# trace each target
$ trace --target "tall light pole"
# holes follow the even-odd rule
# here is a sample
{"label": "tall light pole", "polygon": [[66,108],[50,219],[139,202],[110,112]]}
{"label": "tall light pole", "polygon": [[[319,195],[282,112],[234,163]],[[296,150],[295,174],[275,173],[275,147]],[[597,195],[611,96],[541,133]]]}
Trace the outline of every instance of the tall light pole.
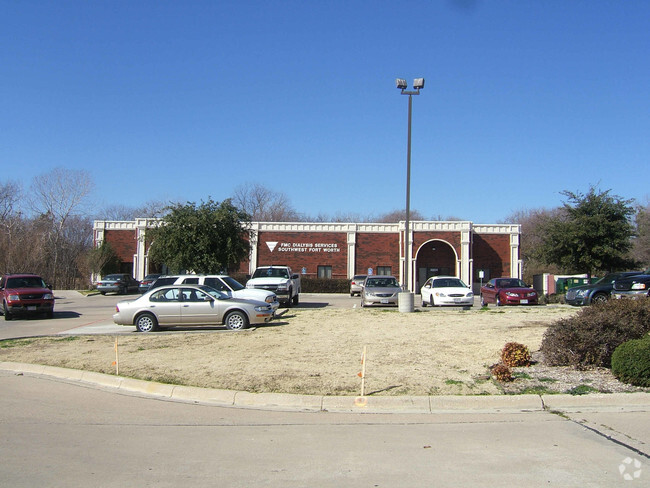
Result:
{"label": "tall light pole", "polygon": [[404,249],[405,259],[405,275],[406,291],[399,294],[398,298],[399,304],[399,310],[405,312],[414,312],[413,294],[410,290],[410,246],[409,238],[410,230],[410,183],[411,161],[411,132],[412,110],[412,95],[420,95],[420,89],[424,88],[424,78],[418,78],[414,79],[413,86],[414,90],[409,91],[407,83],[405,79],[396,78],[396,87],[401,90],[401,95],[408,95],[408,125],[407,148],[407,167],[406,190],[406,210],[405,233],[405,245]]}

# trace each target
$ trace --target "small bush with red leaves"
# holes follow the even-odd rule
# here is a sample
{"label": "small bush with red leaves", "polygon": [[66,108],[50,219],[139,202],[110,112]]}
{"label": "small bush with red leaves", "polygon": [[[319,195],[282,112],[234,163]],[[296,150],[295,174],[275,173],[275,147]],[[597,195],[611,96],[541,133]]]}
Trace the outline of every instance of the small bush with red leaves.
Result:
{"label": "small bush with red leaves", "polygon": [[514,342],[510,342],[505,344],[504,348],[502,349],[501,356],[502,363],[510,367],[516,367],[526,366],[530,365],[531,355],[528,347],[522,344]]}
{"label": "small bush with red leaves", "polygon": [[491,372],[497,381],[502,382],[509,382],[513,380],[512,373],[509,367],[502,363],[500,363],[492,367]]}
{"label": "small bush with red leaves", "polygon": [[650,332],[650,299],[630,300],[621,300],[611,299],[606,302],[590,305],[571,317],[561,319],[551,324],[544,335],[540,349],[547,364],[553,366],[571,366],[582,368],[593,366],[610,368],[613,351],[621,344],[633,339],[640,339]]}

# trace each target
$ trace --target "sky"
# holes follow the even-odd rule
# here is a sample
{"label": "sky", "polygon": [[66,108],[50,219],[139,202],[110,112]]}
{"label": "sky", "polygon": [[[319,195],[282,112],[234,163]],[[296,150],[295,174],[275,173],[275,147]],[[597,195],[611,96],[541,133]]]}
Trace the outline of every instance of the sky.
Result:
{"label": "sky", "polygon": [[0,183],[17,182],[27,189],[33,178],[57,167],[88,171],[95,185],[90,197],[97,211],[112,205],[137,207],[151,201],[199,202],[230,198],[237,188],[258,184],[285,195],[296,211],[307,217],[344,215],[377,216],[406,207],[408,99],[395,86],[395,78],[425,78],[425,87],[413,98],[410,209],[430,219],[458,218],[484,224],[508,221],[514,212],[562,206],[565,191],[587,194],[590,186],[645,205],[650,197],[650,2],[643,0],[444,0],[390,2],[381,0],[194,1],[146,0],[0,0]]}

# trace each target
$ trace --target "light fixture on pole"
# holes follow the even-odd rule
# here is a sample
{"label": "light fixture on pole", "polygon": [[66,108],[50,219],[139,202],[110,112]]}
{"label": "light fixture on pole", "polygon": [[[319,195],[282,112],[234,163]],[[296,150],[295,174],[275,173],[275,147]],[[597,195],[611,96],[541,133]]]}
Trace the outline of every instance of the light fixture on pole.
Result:
{"label": "light fixture on pole", "polygon": [[410,254],[410,187],[411,157],[411,131],[412,109],[412,95],[420,95],[420,91],[424,86],[425,78],[418,78],[414,79],[413,86],[414,90],[409,91],[406,79],[396,78],[396,87],[401,90],[401,95],[409,95],[408,108],[408,125],[407,148],[407,167],[406,190],[406,211],[404,256],[405,254],[405,277],[406,291],[399,294],[398,298],[399,310],[403,312],[413,312],[414,308],[413,301],[414,297],[411,291],[411,284],[410,267],[411,269]]}

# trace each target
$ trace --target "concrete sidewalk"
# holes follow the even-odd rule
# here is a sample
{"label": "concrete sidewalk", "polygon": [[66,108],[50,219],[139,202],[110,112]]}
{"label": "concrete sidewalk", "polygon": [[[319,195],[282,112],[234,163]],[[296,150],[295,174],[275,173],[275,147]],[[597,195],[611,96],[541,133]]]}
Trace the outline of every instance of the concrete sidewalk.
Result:
{"label": "concrete sidewalk", "polygon": [[576,412],[650,412],[650,393],[589,394],[576,396],[564,394],[552,395],[444,396],[370,396],[362,397],[340,396],[302,395],[275,393],[257,393],[183,386],[151,382],[113,375],[49,366],[22,363],[0,362],[0,369],[20,374],[40,375],[125,392],[184,402],[208,405],[286,411],[362,413],[405,413],[422,414],[445,413],[506,413],[547,411],[563,413]]}

